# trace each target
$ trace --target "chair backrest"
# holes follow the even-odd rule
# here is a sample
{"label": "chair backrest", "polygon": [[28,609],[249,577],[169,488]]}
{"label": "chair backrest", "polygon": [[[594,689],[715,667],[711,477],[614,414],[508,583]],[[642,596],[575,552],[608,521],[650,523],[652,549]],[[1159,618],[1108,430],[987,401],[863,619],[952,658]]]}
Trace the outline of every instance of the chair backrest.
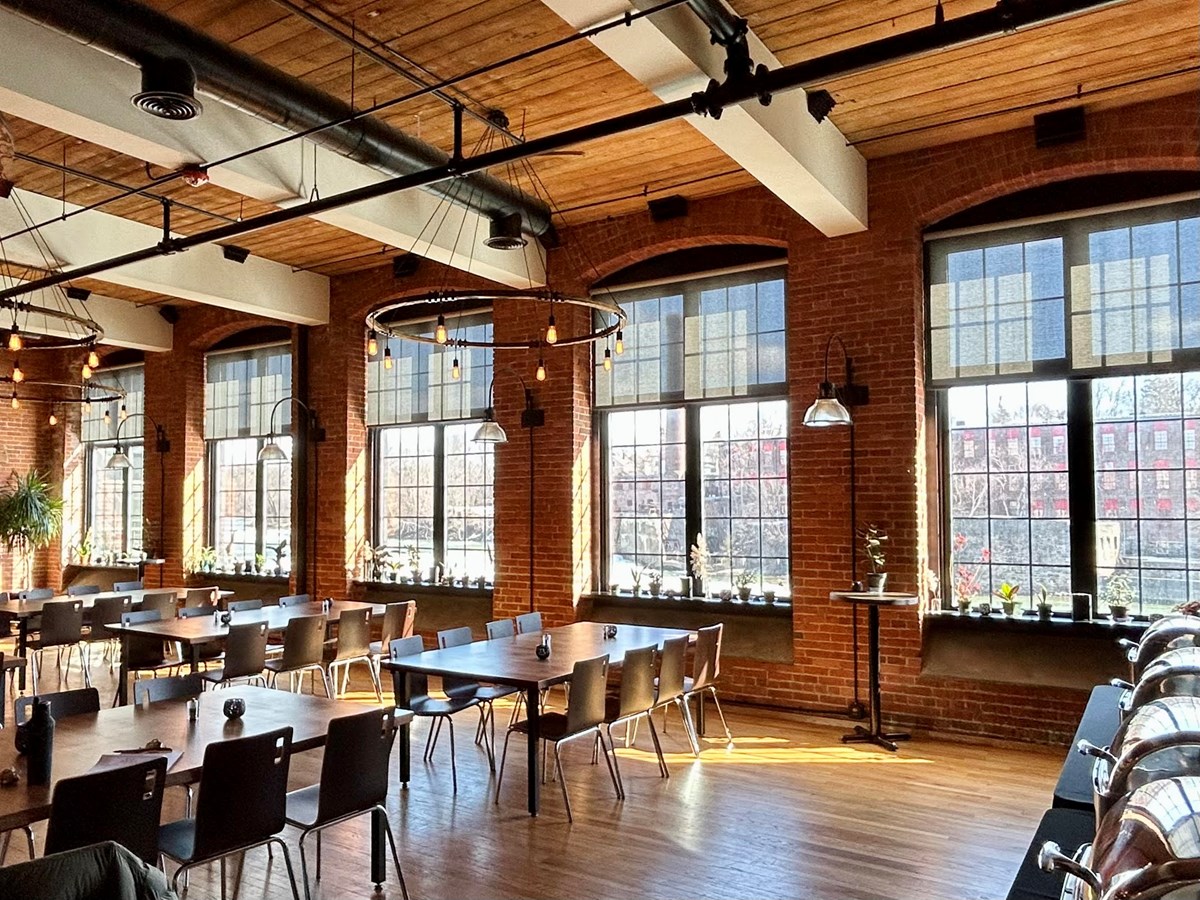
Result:
{"label": "chair backrest", "polygon": [[655,667],[657,648],[652,645],[647,647],[634,649],[626,651],[622,663],[618,713],[618,717],[622,718],[646,711],[655,705]]}
{"label": "chair backrest", "polygon": [[69,585],[66,591],[68,597],[79,596],[83,596],[100,593],[100,585]]}
{"label": "chair backrest", "polygon": [[664,640],[659,663],[658,688],[656,702],[661,704],[682,694],[684,686],[685,662],[689,637],[681,636]]}
{"label": "chair backrest", "polygon": [[212,742],[206,747],[195,815],[195,834],[193,858],[211,858],[269,838],[283,829],[292,733],[292,727],[287,727],[247,737]]}
{"label": "chair backrest", "polygon": [[189,607],[185,606],[178,609],[177,614],[177,618],[187,618],[208,616],[212,616],[216,607],[210,606],[197,606]]}
{"label": "chair backrest", "polygon": [[536,633],[542,631],[542,618],[540,612],[532,612],[517,616],[515,620],[516,634]]}
{"label": "chair backrest", "polygon": [[18,591],[18,599],[24,601],[35,601],[48,600],[55,596],[55,591],[51,588],[34,588],[25,590]]}
{"label": "chair backrest", "polygon": [[510,619],[503,619],[486,623],[487,636],[489,640],[514,636],[516,633],[514,620]]}
{"label": "chair backrest", "polygon": [[245,600],[229,601],[227,609],[231,612],[239,612],[246,611],[261,610],[264,605],[262,599],[247,599]]}
{"label": "chair backrest", "polygon": [[284,636],[282,664],[284,670],[296,669],[322,662],[327,619],[323,614],[312,616],[298,616],[288,621]]}
{"label": "chair backrest", "polygon": [[[403,638],[392,639],[388,648],[388,658],[395,660],[419,654],[425,651],[423,638],[419,635],[414,635]],[[428,697],[428,678],[423,673],[408,673],[410,701],[419,701]],[[397,705],[400,698],[395,697]]]}
{"label": "chair backrest", "polygon": [[386,607],[382,625],[381,645],[385,652],[393,639],[412,637],[416,611],[416,601],[411,600],[395,603],[389,603]]}
{"label": "chair backrest", "polygon": [[224,678],[229,679],[258,676],[265,668],[268,627],[267,622],[253,622],[251,623],[230,625],[225,645]]}
{"label": "chair backrest", "polygon": [[160,618],[164,620],[175,618],[178,605],[176,594],[170,591],[166,592],[147,593],[142,596],[140,610],[156,610],[160,612]]}
{"label": "chair backrest", "polygon": [[469,644],[473,642],[473,637],[470,627],[466,626],[459,627],[440,631],[437,634],[438,648],[442,649]]}
{"label": "chair backrest", "polygon": [[103,770],[58,781],[54,789],[45,843],[45,854],[52,854],[110,840],[121,844],[150,865],[157,864],[159,823],[165,781],[166,757],[159,757],[134,761],[119,768]]}
{"label": "chair backrest", "polygon": [[80,599],[49,602],[43,606],[41,616],[41,645],[46,646],[78,643],[82,638],[83,618],[83,605]]}
{"label": "chair backrest", "polygon": [[138,679],[134,684],[134,705],[141,705],[147,696],[150,703],[171,700],[196,698],[203,691],[204,683],[201,675],[193,673],[179,676]]}
{"label": "chair backrest", "polygon": [[280,597],[278,601],[278,606],[286,608],[308,604],[312,602],[312,596],[309,594],[301,594],[297,595],[291,595]]}
{"label": "chair backrest", "polygon": [[116,636],[105,625],[120,622],[124,613],[132,610],[132,598],[128,596],[106,597],[98,598],[94,601],[91,613],[91,636],[95,639],[105,639]]}
{"label": "chair backrest", "polygon": [[208,607],[210,611],[217,606],[219,589],[215,586],[209,587],[192,588],[187,590],[184,604],[185,608]]}
{"label": "chair backrest", "polygon": [[[140,668],[156,666],[164,661],[164,644],[162,639],[150,635],[130,634],[127,637],[127,654],[125,660],[127,667],[133,670]],[[144,624],[148,622],[161,621],[163,617],[159,609],[142,609],[142,610],[123,612],[120,619],[122,625]]]}
{"label": "chair backrest", "polygon": [[33,704],[38,700],[50,702],[51,715],[57,719],[83,714],[100,712],[99,691],[95,688],[84,688],[25,697],[21,696],[14,699],[14,720],[16,724],[23,724],[32,713]]}
{"label": "chair backrest", "polygon": [[693,690],[699,690],[715,682],[719,675],[719,669],[723,624],[719,623],[714,625],[698,629],[693,664]]}
{"label": "chair backrest", "polygon": [[604,721],[608,658],[607,654],[595,658],[577,661],[574,665],[571,680],[570,698],[567,711],[567,734],[574,734],[595,726]]}
{"label": "chair backrest", "polygon": [[393,709],[373,709],[362,713],[332,719],[329,723],[322,764],[316,825],[356,812],[365,812],[386,801],[390,755],[396,733]]}
{"label": "chair backrest", "polygon": [[144,589],[143,581],[139,580],[133,580],[135,581],[114,582],[112,590],[116,592],[135,591],[139,591]]}
{"label": "chair backrest", "polygon": [[339,613],[336,658],[340,660],[362,658],[370,655],[370,638],[372,610],[367,608],[352,610],[345,610]]}
{"label": "chair backrest", "polygon": [[141,610],[123,612],[120,618],[121,625],[141,624],[146,622],[161,621],[163,617],[158,609],[143,609]]}

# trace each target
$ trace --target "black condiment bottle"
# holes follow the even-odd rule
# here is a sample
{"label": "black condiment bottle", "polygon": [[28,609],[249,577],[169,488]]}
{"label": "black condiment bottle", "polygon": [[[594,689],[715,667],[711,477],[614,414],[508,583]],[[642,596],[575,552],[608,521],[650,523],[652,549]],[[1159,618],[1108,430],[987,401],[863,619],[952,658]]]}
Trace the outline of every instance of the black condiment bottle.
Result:
{"label": "black condiment bottle", "polygon": [[30,785],[46,785],[50,783],[55,721],[51,714],[49,701],[38,700],[33,706],[32,714],[25,727],[25,740],[27,763],[27,780]]}

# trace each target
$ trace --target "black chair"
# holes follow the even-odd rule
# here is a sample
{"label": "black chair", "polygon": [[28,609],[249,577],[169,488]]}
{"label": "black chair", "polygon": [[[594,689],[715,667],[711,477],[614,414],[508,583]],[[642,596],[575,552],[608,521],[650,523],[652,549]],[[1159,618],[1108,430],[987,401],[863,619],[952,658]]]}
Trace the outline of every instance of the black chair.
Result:
{"label": "black chair", "polygon": [[166,770],[166,757],[159,756],[141,760],[132,757],[130,764],[119,768],[104,770],[58,781],[54,789],[45,845],[45,854],[61,852],[108,840],[117,842],[150,864],[156,864],[158,856],[158,832]]}
{"label": "black chair", "polygon": [[295,676],[299,673],[302,681],[303,672],[311,671],[314,678],[319,674],[327,697],[332,699],[333,693],[323,663],[324,643],[327,621],[324,615],[296,617],[288,621],[284,636],[283,652],[281,658],[267,660],[264,669],[270,672],[270,687],[275,687],[280,674],[289,674],[289,687],[295,690]]}
{"label": "black chair", "polygon": [[[326,673],[336,693],[344,694],[348,686],[350,666],[359,661],[367,666],[378,701],[383,704],[381,686],[372,658],[370,636],[372,612],[370,608],[342,611],[338,620],[338,631],[335,650],[330,658],[326,660]],[[336,671],[337,666],[342,668],[342,682],[339,690]]]}
{"label": "black chair", "polygon": [[67,597],[85,596],[100,593],[100,586],[96,585],[69,585],[66,591]]}
{"label": "black chair", "polygon": [[176,614],[178,618],[188,618],[208,616],[212,617],[217,607],[205,606],[195,606],[187,607],[186,606],[178,609]]}
{"label": "black chair", "polygon": [[[301,830],[299,844],[306,897],[311,897],[304,840],[311,834],[317,833],[316,880],[320,881],[320,832],[325,828],[374,811],[379,811],[386,831],[403,896],[407,900],[408,893],[385,807],[388,785],[389,760],[396,733],[394,710],[371,710],[360,714],[333,719],[329,723],[319,783],[287,794],[286,822]],[[376,882],[375,890],[380,892],[382,885]]]}
{"label": "black chair", "polygon": [[139,591],[144,589],[144,584],[140,579],[134,581],[114,582],[112,590],[117,593],[129,591]]}
{"label": "black chair", "polygon": [[289,726],[262,734],[210,743],[205,750],[195,817],[178,820],[161,826],[158,833],[160,853],[180,865],[172,879],[172,887],[177,889],[180,877],[194,866],[216,860],[263,845],[278,845],[283,852],[294,900],[300,900],[288,847],[278,836],[285,824],[285,811],[292,731]]}
{"label": "black chair", "polygon": [[[731,743],[732,737],[718,699],[716,682],[719,677],[723,624],[718,624],[698,629],[693,662],[693,675],[684,679],[683,701],[686,706],[693,696],[697,698],[697,716],[702,727],[704,720],[703,706],[705,694],[710,694],[725,733],[726,741]],[[698,748],[698,739],[703,736],[702,728],[698,728],[696,747]]]}
{"label": "black chair", "polygon": [[[405,706],[417,717],[426,717],[436,720],[427,738],[424,756],[425,761],[430,761],[436,737],[443,721],[449,722],[453,791],[457,791],[454,733],[452,715],[463,710],[480,706],[480,702],[473,693],[449,696],[444,700],[430,697],[427,675],[411,672],[407,675],[410,686],[410,696]],[[418,634],[411,637],[393,640],[390,645],[390,659],[395,660],[424,652],[423,640]],[[400,698],[396,697],[396,705],[400,705]]]}
{"label": "black chair", "polygon": [[192,673],[184,675],[139,680],[134,683],[134,701],[136,705],[141,705],[145,702],[153,703],[163,701],[183,699],[192,699],[200,695],[204,689],[204,681],[200,674]]}
{"label": "black chair", "polygon": [[66,667],[69,673],[71,653],[78,652],[86,686],[91,686],[90,674],[85,658],[83,644],[83,608],[81,599],[46,602],[42,607],[40,635],[37,640],[29,641],[27,645],[30,651],[32,684],[36,690],[41,672],[43,652],[47,649],[53,648],[58,650],[58,665],[62,664],[62,649],[67,649]]}
{"label": "black chair", "polygon": [[177,596],[173,591],[144,593],[138,608],[141,611],[158,610],[162,620],[168,620],[176,617],[178,606]]}
{"label": "black chair", "polygon": [[312,602],[312,596],[309,594],[301,594],[299,595],[289,595],[280,597],[278,601],[278,607],[285,608],[305,605]]}
{"label": "black chair", "polygon": [[413,636],[416,611],[416,602],[411,600],[394,603],[389,603],[386,607],[382,622],[381,640],[371,642],[369,648],[378,681],[380,668],[379,664],[384,654],[389,652],[391,640]]}
{"label": "black chair", "polygon": [[229,602],[227,607],[230,612],[237,612],[261,610],[264,606],[262,599],[247,599],[243,600],[233,601]]}
{"label": "black chair", "polygon": [[[607,696],[605,702],[605,726],[610,746],[613,746],[612,729],[614,725],[625,725],[625,746],[629,747],[636,738],[637,723],[644,717],[648,724],[662,777],[670,777],[653,721],[652,711],[655,705],[655,670],[657,647],[651,646],[626,651],[622,662],[620,687],[618,696]],[[620,795],[624,798],[625,792],[617,755],[613,752],[613,766],[616,773]]]}
{"label": "black chair", "polygon": [[10,677],[10,674],[26,667],[28,661],[23,657],[12,655],[7,655],[0,650],[0,729],[4,729],[5,721],[5,711],[7,705],[4,701],[6,680]]}
{"label": "black chair", "polygon": [[666,731],[666,711],[668,706],[675,705],[679,710],[689,744],[696,756],[700,756],[700,749],[690,711],[690,705],[684,701],[685,679],[684,669],[689,640],[685,634],[681,636],[664,640],[659,662],[659,674],[656,680],[656,693],[654,709],[663,709],[663,730]]}
{"label": "black chair", "polygon": [[185,596],[184,607],[189,608],[203,607],[208,609],[209,614],[218,607],[218,586],[187,589]]}
{"label": "black chair", "polygon": [[14,702],[14,723],[19,724],[25,723],[31,714],[33,705],[36,701],[49,701],[51,715],[57,719],[83,714],[100,712],[99,692],[97,688],[85,688],[18,698]]}
{"label": "black chair", "polygon": [[33,588],[19,591],[17,596],[19,601],[42,601],[52,599],[55,595],[54,589],[50,588]]}
{"label": "black chair", "polygon": [[106,625],[120,622],[123,614],[132,611],[132,598],[127,596],[97,598],[93,604],[90,617],[90,629],[85,641],[90,646],[99,643],[104,645],[104,655],[110,660],[110,672],[112,669],[112,661],[115,656],[114,647],[118,639],[118,634],[108,629]]}
{"label": "black chair", "polygon": [[[123,661],[127,670],[133,673],[135,690],[141,674],[146,671],[156,676],[159,672],[175,669],[182,665],[181,657],[168,657],[163,640],[149,635],[131,633],[126,636],[126,654]],[[121,618],[122,625],[130,625],[162,620],[158,609],[125,612]]]}
{"label": "black chair", "polygon": [[225,645],[224,659],[222,668],[207,671],[202,675],[203,680],[217,686],[226,686],[237,680],[244,679],[250,682],[257,680],[262,686],[266,684],[263,672],[265,665],[268,627],[266,622],[253,622],[242,624],[230,625]]}

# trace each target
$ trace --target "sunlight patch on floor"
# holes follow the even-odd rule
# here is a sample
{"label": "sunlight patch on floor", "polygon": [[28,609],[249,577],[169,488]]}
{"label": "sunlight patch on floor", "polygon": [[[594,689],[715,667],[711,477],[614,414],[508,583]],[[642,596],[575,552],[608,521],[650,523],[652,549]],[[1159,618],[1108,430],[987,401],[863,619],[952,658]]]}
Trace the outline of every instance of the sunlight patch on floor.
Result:
{"label": "sunlight patch on floor", "polygon": [[[933,761],[922,757],[899,756],[893,753],[839,745],[823,747],[778,746],[788,742],[775,739],[763,739],[759,745],[748,747],[739,746],[746,742],[740,737],[732,748],[703,748],[700,759],[705,765],[716,764],[749,765],[806,763],[811,764],[928,764]],[[656,763],[654,751],[635,748],[618,748],[617,752],[622,760],[643,761],[649,764]],[[689,752],[664,753],[664,758],[668,764],[686,765],[696,761],[696,757]]]}

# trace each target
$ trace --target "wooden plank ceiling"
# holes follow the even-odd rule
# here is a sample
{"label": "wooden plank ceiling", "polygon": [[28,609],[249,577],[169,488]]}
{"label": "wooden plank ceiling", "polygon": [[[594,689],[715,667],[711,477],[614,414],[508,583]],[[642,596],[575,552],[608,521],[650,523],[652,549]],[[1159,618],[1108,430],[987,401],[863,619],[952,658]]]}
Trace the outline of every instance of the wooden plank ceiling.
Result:
{"label": "wooden plank ceiling", "polygon": [[[1091,108],[1109,107],[1194,90],[1200,57],[1195,0],[1131,0],[1113,7],[1005,38],[887,66],[822,85],[838,100],[831,119],[865,156],[873,158],[1028,125],[1033,114],[1078,102],[1076,94]],[[359,38],[427,81],[451,77],[569,36],[574,32],[537,0],[371,0],[297,0],[314,15],[353,24]],[[649,196],[676,193],[695,198],[751,185],[755,181],[683,120],[590,143],[571,153],[535,159],[536,171],[569,223],[638,211]],[[412,83],[349,48],[272,0],[146,0],[153,6],[359,107],[410,94]],[[518,131],[535,137],[657,103],[650,92],[586,41],[578,41],[464,81],[451,91],[476,112],[502,108]],[[731,0],[784,65],[931,24],[932,0],[834,0]],[[374,266],[400,250],[307,219],[237,241],[261,257],[333,275]],[[128,184],[146,184],[148,172],[143,162],[10,117],[18,151]],[[390,123],[448,151],[452,142],[452,118],[447,104],[429,96],[396,105],[379,114]],[[23,187],[83,205],[114,194],[111,188],[19,161],[15,181]],[[219,216],[256,215],[271,207],[211,185],[194,190],[177,181],[153,189]],[[161,215],[158,202],[132,196],[106,207],[109,212],[157,225]],[[173,228],[188,234],[219,224],[215,217],[177,208]],[[951,18],[988,7],[992,0],[944,0],[945,15]],[[465,131],[468,145],[501,139],[470,118]],[[528,189],[530,184],[514,172],[494,172]]]}

